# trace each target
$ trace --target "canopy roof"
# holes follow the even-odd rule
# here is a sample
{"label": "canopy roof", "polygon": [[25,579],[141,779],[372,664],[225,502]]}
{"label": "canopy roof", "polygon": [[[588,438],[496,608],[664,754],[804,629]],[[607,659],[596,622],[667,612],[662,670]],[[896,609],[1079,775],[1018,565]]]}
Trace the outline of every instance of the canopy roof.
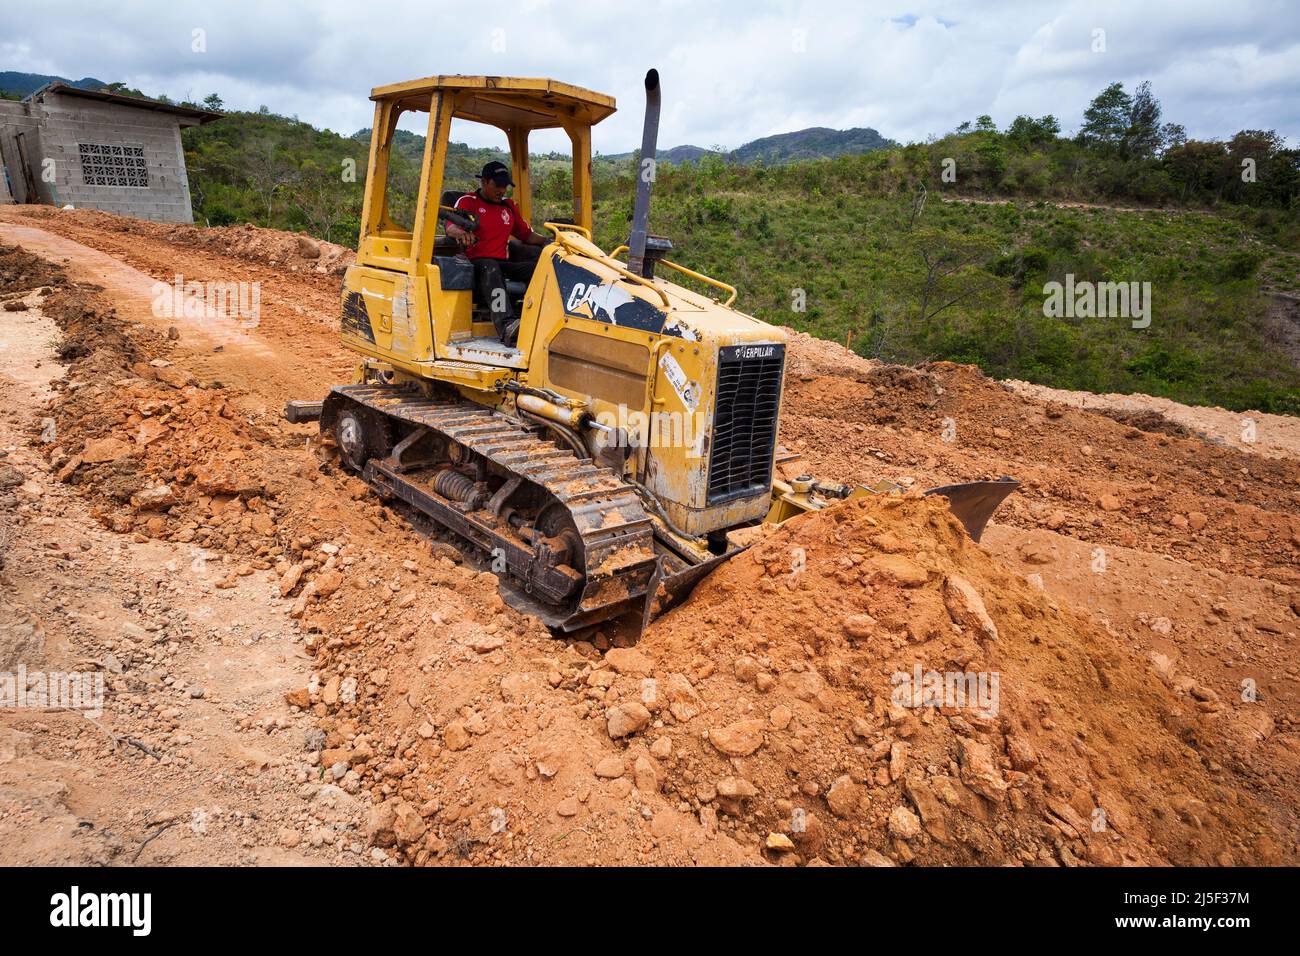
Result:
{"label": "canopy roof", "polygon": [[612,97],[552,79],[453,75],[428,77],[374,88],[370,98],[375,101],[393,101],[406,110],[428,111],[432,93],[447,91],[457,93],[456,118],[507,128],[532,129],[553,128],[574,122],[584,125],[594,125],[614,112],[617,105]]}

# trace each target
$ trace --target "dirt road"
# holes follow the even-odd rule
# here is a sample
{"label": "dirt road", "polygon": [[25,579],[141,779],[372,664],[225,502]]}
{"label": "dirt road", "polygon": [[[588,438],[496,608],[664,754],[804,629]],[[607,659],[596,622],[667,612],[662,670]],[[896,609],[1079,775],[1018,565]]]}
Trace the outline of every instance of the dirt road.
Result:
{"label": "dirt road", "polygon": [[[43,411],[58,387],[73,388],[53,350],[61,331],[39,308],[40,293],[15,300],[30,308],[4,312],[0,333],[0,460],[5,496],[0,534],[0,670],[95,672],[105,675],[111,688],[101,716],[49,709],[0,711],[0,864],[295,864],[309,861],[277,836],[282,824],[298,822],[297,772],[286,772],[303,748],[303,729],[286,715],[282,695],[307,680],[309,660],[264,593],[248,588],[219,590],[221,557],[198,547],[112,533],[95,520],[93,505],[55,478],[31,427],[57,441]],[[333,851],[336,838],[327,821],[316,821],[310,835]],[[357,842],[355,853],[330,858],[360,860],[367,849]]]}
{"label": "dirt road", "polygon": [[[24,224],[5,222],[3,238],[51,261],[70,264],[77,280],[101,285],[124,321],[159,325],[153,307],[163,285],[173,289],[177,274],[187,282],[243,282],[260,284],[257,328],[245,328],[237,318],[186,317],[183,313],[166,318],[162,328],[176,326],[186,366],[198,377],[218,378],[241,397],[279,407],[290,397],[317,394],[350,374],[351,364],[332,341],[333,324],[327,322],[338,304],[338,281],[333,277],[288,276],[273,268],[252,266],[247,261],[182,249],[173,244],[138,236],[63,226],[60,235]],[[282,361],[282,349],[288,349],[293,361]]]}
{"label": "dirt road", "polygon": [[[293,237],[157,226],[99,214],[0,209],[0,243],[17,244],[58,269],[8,270],[0,295],[22,293],[26,309],[3,312],[4,464],[15,472],[3,609],[9,654],[35,656],[51,669],[79,663],[111,676],[108,710],[95,725],[75,714],[0,711],[0,822],[6,861],[196,861],[657,863],[1077,861],[1295,862],[1300,558],[1300,462],[1209,442],[1165,417],[1129,422],[1005,388],[968,368],[942,364],[914,370],[868,364],[831,344],[795,339],[782,438],[826,478],[918,486],[1012,473],[1026,484],[990,528],[984,548],[1046,601],[1080,609],[1100,640],[1169,697],[1153,709],[1190,712],[1195,727],[1154,757],[1133,740],[1112,740],[1115,781],[1154,758],[1226,829],[1175,837],[1145,817],[1106,851],[1079,832],[1057,847],[1018,823],[1014,842],[973,831],[946,845],[925,815],[925,786],[861,768],[898,743],[888,719],[831,759],[792,757],[790,794],[763,771],[762,754],[803,754],[814,728],[855,704],[819,705],[816,692],[774,705],[789,674],[836,672],[825,648],[778,667],[771,648],[734,649],[705,632],[698,650],[678,646],[671,627],[644,643],[652,661],[604,654],[615,634],[564,643],[502,604],[493,578],[464,565],[450,545],[421,537],[336,468],[306,428],[280,422],[279,406],[348,378],[350,361],[334,342],[340,253],[303,254]],[[260,283],[261,314],[256,328],[155,315],[156,285],[183,280]],[[736,700],[765,701],[767,746],[718,768],[690,742],[727,717],[745,723]],[[606,727],[608,711],[641,724],[628,699],[650,675],[677,697],[626,738]],[[826,839],[773,849],[764,839],[803,804],[825,821]],[[1078,812],[1107,789],[1082,766],[1053,771]],[[771,692],[728,684],[751,665],[780,677]],[[844,777],[885,815],[844,811]],[[909,818],[888,813],[895,798],[920,811],[925,830],[908,836]],[[959,737],[934,741],[958,763],[975,751]],[[1004,773],[1015,780],[1014,746],[1002,742]],[[1085,715],[1098,704],[1074,697],[1059,706]],[[945,558],[932,574],[977,573]],[[727,631],[724,620],[703,610],[700,627]],[[1042,693],[1086,692],[1051,678]],[[1041,653],[1028,627],[1023,659]],[[1243,817],[1237,793],[1259,804]]]}

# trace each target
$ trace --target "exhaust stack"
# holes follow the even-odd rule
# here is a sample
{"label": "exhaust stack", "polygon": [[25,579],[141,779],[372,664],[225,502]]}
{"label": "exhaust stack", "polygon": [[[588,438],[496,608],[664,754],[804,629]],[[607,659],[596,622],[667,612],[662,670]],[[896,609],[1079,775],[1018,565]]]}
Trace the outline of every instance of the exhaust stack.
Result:
{"label": "exhaust stack", "polygon": [[646,106],[635,202],[632,226],[628,243],[629,248],[628,269],[639,275],[644,275],[648,229],[648,221],[651,192],[655,171],[656,150],[660,108],[660,89],[658,71],[650,68],[645,77]]}

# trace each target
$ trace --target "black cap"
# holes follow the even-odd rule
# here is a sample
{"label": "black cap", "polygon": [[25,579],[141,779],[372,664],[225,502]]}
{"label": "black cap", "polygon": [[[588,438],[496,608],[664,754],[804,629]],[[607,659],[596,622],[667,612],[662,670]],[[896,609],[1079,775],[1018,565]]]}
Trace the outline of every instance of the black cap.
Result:
{"label": "black cap", "polygon": [[509,168],[503,163],[499,161],[492,161],[485,164],[477,178],[481,180],[491,179],[502,187],[514,185]]}

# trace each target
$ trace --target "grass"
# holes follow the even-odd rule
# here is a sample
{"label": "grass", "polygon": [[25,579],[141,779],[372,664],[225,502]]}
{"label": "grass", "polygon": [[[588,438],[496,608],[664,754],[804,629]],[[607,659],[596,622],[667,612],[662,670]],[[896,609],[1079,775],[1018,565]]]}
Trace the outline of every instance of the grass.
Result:
{"label": "grass", "polygon": [[[842,342],[852,330],[855,351],[888,361],[912,363],[939,358],[975,364],[992,376],[1021,378],[1055,387],[1102,392],[1144,392],[1188,403],[1300,414],[1300,372],[1288,357],[1268,345],[1266,289],[1296,290],[1300,258],[1245,216],[1186,211],[1124,212],[1101,208],[1063,208],[1031,200],[1000,204],[944,202],[932,192],[913,222],[911,196],[874,196],[820,182],[792,185],[767,171],[776,184],[719,182],[717,189],[701,188],[698,175],[660,177],[652,212],[652,228],[675,242],[673,260],[731,283],[742,291],[736,307],[770,322]],[[1151,327],[1134,330],[1125,318],[1068,319],[1044,316],[1044,283],[1063,280],[1068,272],[1078,280],[1151,282]],[[924,250],[967,250],[976,258],[937,288],[967,298],[923,322]],[[597,203],[597,240],[608,249],[626,239],[629,195],[611,194]],[[805,311],[797,311],[795,289],[805,292]]]}

